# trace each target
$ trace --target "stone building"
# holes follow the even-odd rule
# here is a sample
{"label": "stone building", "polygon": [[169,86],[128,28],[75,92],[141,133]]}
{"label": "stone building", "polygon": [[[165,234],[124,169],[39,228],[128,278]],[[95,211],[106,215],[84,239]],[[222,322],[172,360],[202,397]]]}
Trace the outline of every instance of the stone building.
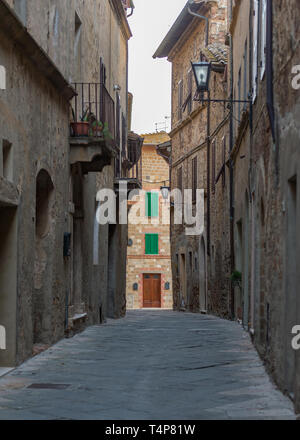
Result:
{"label": "stone building", "polygon": [[[141,135],[144,139],[140,161],[142,189],[145,193],[142,200],[144,211],[148,224],[134,224],[133,217],[136,212],[132,207],[129,213],[128,236],[127,269],[127,309],[151,308],[163,308],[172,309],[173,305],[172,290],[172,281],[170,247],[169,200],[164,200],[161,193],[161,186],[169,186],[169,154],[164,151],[169,140],[168,134],[162,132],[157,133]],[[135,203],[129,200],[129,204]]]}
{"label": "stone building", "polygon": [[[174,305],[175,309],[188,309],[192,311],[212,312],[228,318],[231,305],[229,291],[231,269],[230,246],[229,187],[229,174],[226,164],[228,157],[228,126],[229,112],[225,105],[219,103],[209,107],[199,99],[190,62],[205,61],[212,62],[211,89],[212,98],[225,99],[227,95],[227,49],[225,45],[225,38],[227,27],[227,1],[217,1],[206,2],[202,1],[190,6],[188,2],[156,52],[154,58],[167,58],[172,64],[172,129],[170,135],[172,143],[171,178],[172,190],[178,188],[182,190],[191,189],[194,214],[196,207],[196,189],[205,189],[205,228],[202,236],[186,236],[184,223],[180,225],[174,223],[174,209],[171,213],[171,235]],[[191,12],[203,16],[201,18],[193,16]]]}
{"label": "stone building", "polygon": [[253,100],[253,120],[251,125],[251,113],[249,105],[234,107],[232,153],[234,172],[234,204],[235,260],[236,270],[241,273],[241,286],[235,289],[235,309],[245,328],[251,332],[255,345],[279,387],[293,399],[296,409],[300,411],[300,352],[292,349],[292,328],[300,323],[299,277],[299,214],[298,179],[300,163],[299,152],[299,110],[300,100],[299,85],[295,78],[300,57],[299,41],[300,37],[299,21],[300,7],[297,1],[286,2],[284,10],[281,3],[268,0],[232,2],[229,12],[230,36],[232,43],[231,72],[233,97]]}
{"label": "stone building", "polygon": [[97,191],[102,188],[117,189],[118,180],[127,174],[127,168],[123,166],[127,158],[127,91],[128,41],[131,34],[126,14],[131,2],[94,0],[90,6],[83,0],[56,0],[49,2],[38,0],[2,0],[0,4],[0,63],[5,73],[5,89],[0,91],[0,323],[5,332],[5,349],[0,349],[0,366],[14,366],[63,337],[69,335],[85,326],[102,322],[106,316],[115,317],[124,316],[125,310],[127,225],[100,226],[96,220],[97,210],[101,208],[96,200]]}

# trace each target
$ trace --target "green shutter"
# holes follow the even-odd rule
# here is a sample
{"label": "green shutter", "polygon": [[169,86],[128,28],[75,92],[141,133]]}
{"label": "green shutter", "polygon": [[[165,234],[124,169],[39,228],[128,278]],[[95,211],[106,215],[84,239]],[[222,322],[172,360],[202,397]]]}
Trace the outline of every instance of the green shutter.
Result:
{"label": "green shutter", "polygon": [[148,192],[146,195],[146,216],[149,217],[158,217],[159,215],[159,194],[156,192]]}
{"label": "green shutter", "polygon": [[158,234],[145,234],[145,254],[148,255],[158,255],[159,253],[159,243]]}

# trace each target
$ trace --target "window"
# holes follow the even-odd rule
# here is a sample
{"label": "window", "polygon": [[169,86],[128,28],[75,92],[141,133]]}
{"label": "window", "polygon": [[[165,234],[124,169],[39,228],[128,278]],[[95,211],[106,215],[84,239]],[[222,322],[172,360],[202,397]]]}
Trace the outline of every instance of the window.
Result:
{"label": "window", "polygon": [[262,0],[261,8],[261,60],[260,65],[261,69],[260,76],[261,80],[263,79],[265,71],[266,65],[266,56],[267,26],[267,0]]}
{"label": "window", "polygon": [[[4,178],[12,182],[13,182],[13,157],[12,144],[5,140],[3,140],[2,149],[2,170],[0,170],[0,174],[1,176],[1,171]],[[0,148],[0,152],[1,154],[1,150]]]}
{"label": "window", "polygon": [[182,113],[183,95],[183,82],[181,79],[178,84],[178,120],[181,120],[182,118]]}
{"label": "window", "polygon": [[192,272],[193,268],[193,253],[191,252],[189,252],[189,260],[190,272]]}
{"label": "window", "polygon": [[192,201],[194,202],[196,201],[197,187],[198,178],[197,177],[197,157],[195,157],[192,161]]}
{"label": "window", "polygon": [[188,109],[188,113],[189,115],[192,111],[192,89],[193,73],[191,68],[188,72],[187,79],[187,96],[185,101],[182,107],[183,109],[184,112],[186,108]]}
{"label": "window", "polygon": [[145,255],[158,255],[159,253],[159,238],[158,234],[145,234]]}
{"label": "window", "polygon": [[149,217],[158,217],[159,215],[159,196],[158,192],[150,192],[146,193],[146,216]]}
{"label": "window", "polygon": [[252,88],[253,102],[255,101],[257,93],[257,86],[258,64],[258,11],[258,7],[259,5],[258,0],[254,0],[253,21],[253,61],[252,82]]}
{"label": "window", "polygon": [[182,193],[183,188],[183,184],[182,171],[182,167],[180,167],[177,171],[177,187]]}

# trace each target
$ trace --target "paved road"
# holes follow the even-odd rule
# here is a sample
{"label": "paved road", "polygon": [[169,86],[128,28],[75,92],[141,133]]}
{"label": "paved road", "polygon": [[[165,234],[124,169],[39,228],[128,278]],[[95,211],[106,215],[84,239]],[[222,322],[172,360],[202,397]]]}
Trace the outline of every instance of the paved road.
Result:
{"label": "paved road", "polygon": [[130,311],[125,319],[116,321],[110,320],[106,325],[92,327],[71,339],[65,339],[47,351],[27,362],[0,380],[0,419],[53,419],[152,420],[251,419],[295,419],[291,402],[272,385],[247,335],[238,324],[218,319],[214,317],[168,311],[148,311]]}

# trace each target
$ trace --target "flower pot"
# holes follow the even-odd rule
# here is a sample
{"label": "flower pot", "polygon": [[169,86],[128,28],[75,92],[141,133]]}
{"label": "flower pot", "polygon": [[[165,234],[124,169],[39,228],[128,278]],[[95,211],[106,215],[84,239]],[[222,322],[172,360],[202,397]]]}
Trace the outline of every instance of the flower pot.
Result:
{"label": "flower pot", "polygon": [[73,136],[77,137],[81,137],[83,136],[87,137],[89,133],[89,122],[71,122],[71,125],[70,123],[73,132]]}

